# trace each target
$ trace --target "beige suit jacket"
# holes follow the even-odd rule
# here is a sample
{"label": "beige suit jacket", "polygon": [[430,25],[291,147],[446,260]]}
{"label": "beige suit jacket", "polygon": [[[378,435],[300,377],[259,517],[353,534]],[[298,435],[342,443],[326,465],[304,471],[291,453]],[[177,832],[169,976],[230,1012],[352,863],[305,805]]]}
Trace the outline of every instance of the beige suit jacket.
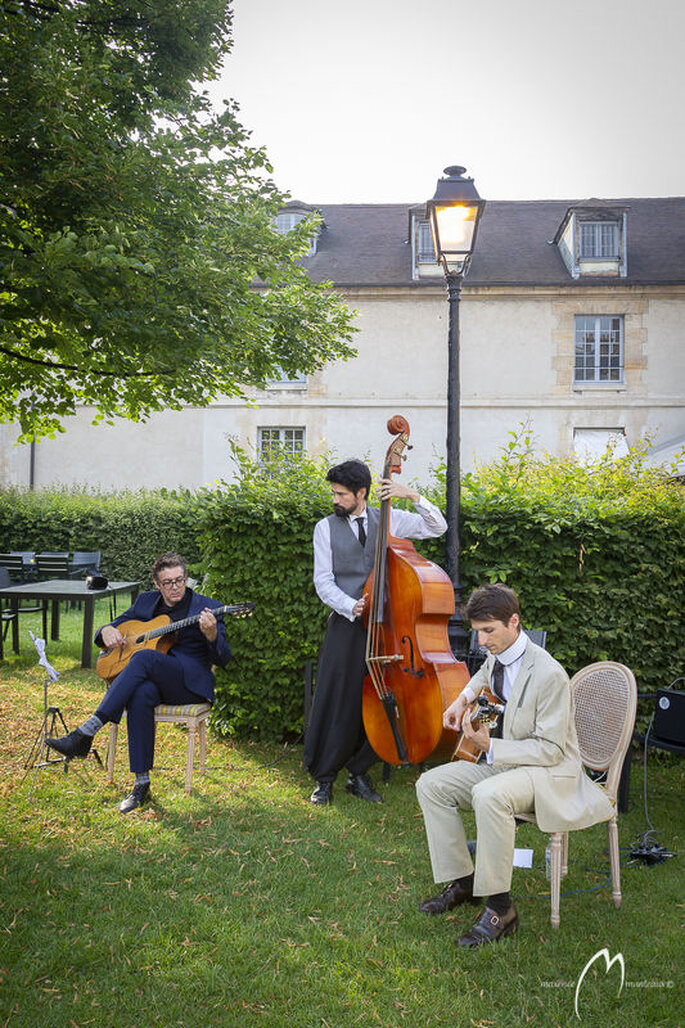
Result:
{"label": "beige suit jacket", "polygon": [[[505,710],[501,739],[493,739],[493,769],[499,771],[522,766],[529,768],[534,782],[536,819],[541,830],[548,832],[582,828],[612,818],[614,811],[613,804],[602,788],[588,777],[581,764],[574,719],[573,700],[568,676],[560,664],[546,651],[529,640]],[[475,694],[490,685],[495,658],[491,655],[469,683]]]}

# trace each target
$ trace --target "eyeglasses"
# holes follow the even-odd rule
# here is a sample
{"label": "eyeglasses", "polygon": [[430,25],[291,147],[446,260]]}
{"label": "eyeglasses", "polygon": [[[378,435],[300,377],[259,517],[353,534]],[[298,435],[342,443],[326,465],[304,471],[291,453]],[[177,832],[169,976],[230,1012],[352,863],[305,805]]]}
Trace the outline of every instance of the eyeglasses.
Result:
{"label": "eyeglasses", "polygon": [[160,588],[170,590],[176,588],[180,588],[185,582],[187,576],[182,576],[171,580],[161,581],[159,583]]}

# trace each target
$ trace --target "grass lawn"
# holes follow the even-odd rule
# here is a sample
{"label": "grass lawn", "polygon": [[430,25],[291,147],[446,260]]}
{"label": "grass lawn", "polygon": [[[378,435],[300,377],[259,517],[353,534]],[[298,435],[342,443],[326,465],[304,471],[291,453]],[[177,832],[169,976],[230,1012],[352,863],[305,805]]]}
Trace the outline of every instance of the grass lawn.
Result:
{"label": "grass lawn", "polygon": [[[453,939],[473,921],[477,908],[467,907],[437,919],[419,913],[417,903],[433,891],[422,821],[415,797],[416,768],[396,770],[382,790],[386,803],[374,806],[347,795],[338,781],[332,808],[316,809],[308,802],[311,785],[301,766],[302,748],[210,739],[207,775],[195,776],[192,796],[183,792],[186,736],[179,726],[159,725],[151,805],[124,818],[117,809],[131,782],[122,732],[113,787],[94,759],[25,772],[23,767],[42,722],[44,673],[37,664],[26,628],[40,625],[22,618],[20,657],[7,650],[0,668],[2,775],[2,872],[0,898],[0,1028],[85,1028],[88,1024],[116,1028],[236,1026],[275,1028],[392,1028],[541,1026],[672,1026],[683,1025],[680,856],[654,866],[622,864],[623,906],[616,911],[610,898],[605,826],[572,835],[570,872],[563,884],[560,930],[551,930],[544,862],[546,838],[530,825],[519,827],[517,846],[534,848],[533,870],[515,869],[513,887],[522,926],[514,937],[479,951],[457,952]],[[79,668],[81,613],[71,610],[62,620],[62,641],[48,644],[48,656],[61,675],[48,694],[72,728],[94,709],[103,689],[95,673]],[[683,763],[651,753],[648,762],[649,815],[663,845],[677,852],[682,834]],[[646,829],[640,759],[633,766],[630,810],[619,823],[623,851]],[[602,947],[625,958],[625,985],[620,992],[620,969],[595,962],[579,992],[579,1020],[574,1010],[576,983],[587,962]],[[95,624],[109,620],[108,605],[103,600]],[[107,731],[96,742],[104,760]]]}

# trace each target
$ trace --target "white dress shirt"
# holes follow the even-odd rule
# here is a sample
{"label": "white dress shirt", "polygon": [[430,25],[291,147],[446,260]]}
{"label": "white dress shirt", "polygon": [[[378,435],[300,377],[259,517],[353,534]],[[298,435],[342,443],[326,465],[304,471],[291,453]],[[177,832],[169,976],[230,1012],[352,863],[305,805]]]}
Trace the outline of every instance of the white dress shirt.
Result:
{"label": "white dress shirt", "polygon": [[[514,683],[518,674],[528,642],[528,637],[522,629],[515,641],[510,647],[495,656],[504,667],[502,687],[502,697],[507,703]],[[470,686],[466,686],[464,691],[470,703],[476,698]],[[493,748],[492,741],[486,757],[488,764],[491,764],[493,759]]]}
{"label": "white dress shirt", "polygon": [[[333,610],[352,621],[356,618],[352,610],[357,600],[344,592],[338,587],[334,579],[329,520],[325,517],[316,524],[313,537],[314,555],[314,585],[319,598]],[[389,518],[389,533],[395,537],[421,539],[438,537],[446,531],[447,524],[440,510],[420,494],[415,506],[416,513],[390,507]],[[362,517],[368,538],[368,521],[366,507],[361,515],[356,515],[345,519],[357,538],[359,533],[356,518]]]}

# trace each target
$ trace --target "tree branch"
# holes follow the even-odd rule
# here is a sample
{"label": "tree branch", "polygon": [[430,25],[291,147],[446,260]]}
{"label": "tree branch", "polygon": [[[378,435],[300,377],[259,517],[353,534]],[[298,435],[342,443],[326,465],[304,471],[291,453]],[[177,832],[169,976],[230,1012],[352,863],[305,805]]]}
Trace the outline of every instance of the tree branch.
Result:
{"label": "tree branch", "polygon": [[[16,353],[4,346],[0,346],[0,351],[11,358],[35,365],[52,369],[71,371],[81,371],[82,369],[78,366],[46,361]],[[128,372],[88,369],[90,373],[103,377],[108,376],[122,378],[132,378],[149,377],[157,375],[168,375],[173,373],[169,370],[157,372]]]}

